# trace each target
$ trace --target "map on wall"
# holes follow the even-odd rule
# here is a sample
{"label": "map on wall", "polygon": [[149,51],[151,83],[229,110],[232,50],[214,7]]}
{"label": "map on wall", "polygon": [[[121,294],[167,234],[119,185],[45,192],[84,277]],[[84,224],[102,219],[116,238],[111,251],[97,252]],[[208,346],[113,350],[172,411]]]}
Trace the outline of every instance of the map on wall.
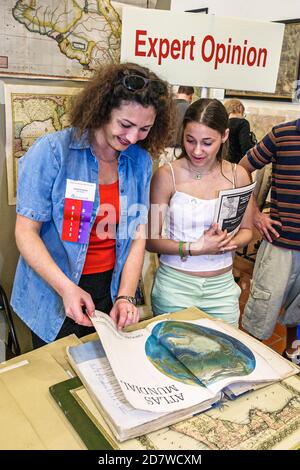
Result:
{"label": "map on wall", "polygon": [[67,115],[70,107],[72,96],[79,92],[80,88],[74,88],[13,85],[5,84],[6,138],[6,150],[8,193],[8,205],[16,204],[17,173],[18,159],[21,158],[37,138],[47,133],[57,131],[64,128],[69,124]]}
{"label": "map on wall", "polygon": [[246,107],[247,119],[249,120],[251,129],[255,134],[258,140],[261,140],[272,128],[272,127],[284,122],[287,122],[295,120],[299,118],[299,110],[297,107],[293,109],[293,105],[272,107],[268,106],[264,103],[257,105],[250,103],[244,102]]}
{"label": "map on wall", "polygon": [[99,65],[119,62],[121,30],[121,20],[118,13],[109,0],[0,0],[0,6],[2,13],[0,21],[0,76],[15,76],[19,77],[75,79],[82,80],[88,79]]}

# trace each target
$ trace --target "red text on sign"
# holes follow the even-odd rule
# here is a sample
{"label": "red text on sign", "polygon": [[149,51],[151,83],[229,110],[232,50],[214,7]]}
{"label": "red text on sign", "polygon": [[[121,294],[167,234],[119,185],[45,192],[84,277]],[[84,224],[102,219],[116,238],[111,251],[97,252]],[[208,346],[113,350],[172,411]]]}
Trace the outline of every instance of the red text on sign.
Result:
{"label": "red text on sign", "polygon": [[163,59],[170,57],[173,59],[183,59],[187,58],[192,61],[194,60],[194,53],[195,39],[193,35],[187,40],[180,41],[177,39],[170,40],[166,38],[155,38],[147,37],[147,30],[136,30],[135,52],[135,56],[154,57],[158,59],[158,64],[161,65]]}
{"label": "red text on sign", "polygon": [[217,42],[212,35],[207,35],[199,42],[199,46],[197,47],[195,36],[191,35],[189,39],[173,39],[153,37],[148,36],[147,30],[136,30],[135,43],[135,56],[155,58],[160,66],[164,59],[194,61],[195,57],[207,63],[211,63],[216,71],[221,64],[238,65],[252,67],[265,67],[267,62],[268,52],[266,48],[262,47],[249,46],[246,38],[242,45],[233,43],[231,37],[227,38],[227,42]]}

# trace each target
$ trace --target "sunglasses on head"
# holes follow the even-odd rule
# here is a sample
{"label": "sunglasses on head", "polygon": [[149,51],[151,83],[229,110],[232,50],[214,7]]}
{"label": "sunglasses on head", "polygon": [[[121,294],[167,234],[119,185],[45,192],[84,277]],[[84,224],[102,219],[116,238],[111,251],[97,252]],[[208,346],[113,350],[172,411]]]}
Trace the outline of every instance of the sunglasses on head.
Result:
{"label": "sunglasses on head", "polygon": [[149,86],[151,87],[153,91],[161,95],[166,93],[166,88],[165,84],[161,81],[157,79],[151,79],[135,74],[127,74],[122,77],[118,83],[120,83],[129,91],[134,93],[139,91],[143,91],[145,89]]}

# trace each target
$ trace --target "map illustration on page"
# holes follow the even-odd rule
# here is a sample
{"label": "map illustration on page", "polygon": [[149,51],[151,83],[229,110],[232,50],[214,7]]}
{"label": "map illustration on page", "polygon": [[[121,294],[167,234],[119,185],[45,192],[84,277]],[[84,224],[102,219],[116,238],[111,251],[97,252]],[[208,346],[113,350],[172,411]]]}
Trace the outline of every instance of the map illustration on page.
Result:
{"label": "map illustration on page", "polygon": [[223,330],[223,325],[208,319],[203,319],[188,321],[158,320],[150,324],[145,328],[129,333],[117,331],[113,322],[106,314],[98,313],[93,320],[112,369],[126,398],[133,407],[140,409],[158,412],[170,412],[189,407],[212,398],[225,387],[236,382],[275,381],[281,379],[264,358],[248,347],[245,341],[241,342],[238,338],[240,333],[232,327],[231,335]]}
{"label": "map illustration on page", "polygon": [[205,318],[182,321],[167,315],[151,321],[143,328],[128,332],[118,331],[110,317],[97,311],[93,321],[101,341],[92,341],[68,349],[69,359],[116,438],[120,441],[141,435],[181,421],[210,408],[220,401],[224,395],[228,397],[253,389],[256,385],[276,382],[287,376],[297,373],[297,369],[268,348],[242,332],[222,322]]}

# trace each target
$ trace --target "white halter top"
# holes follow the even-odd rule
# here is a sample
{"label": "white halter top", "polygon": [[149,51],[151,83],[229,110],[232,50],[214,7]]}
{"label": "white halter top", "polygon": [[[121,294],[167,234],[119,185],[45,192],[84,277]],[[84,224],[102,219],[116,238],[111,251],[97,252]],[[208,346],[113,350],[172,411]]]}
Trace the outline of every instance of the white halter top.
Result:
{"label": "white halter top", "polygon": [[[193,242],[198,240],[203,234],[203,232],[209,228],[213,222],[217,199],[206,200],[195,197],[183,192],[176,190],[175,175],[171,163],[168,163],[171,169],[174,187],[174,193],[170,200],[169,206],[166,214],[165,229],[167,238],[178,241]],[[184,262],[179,255],[172,255],[162,254],[160,257],[160,262],[168,266],[181,270],[193,272],[210,271],[220,270],[232,265],[232,252],[223,253],[225,254],[189,256]],[[235,178],[233,178],[233,189],[235,186]]]}

